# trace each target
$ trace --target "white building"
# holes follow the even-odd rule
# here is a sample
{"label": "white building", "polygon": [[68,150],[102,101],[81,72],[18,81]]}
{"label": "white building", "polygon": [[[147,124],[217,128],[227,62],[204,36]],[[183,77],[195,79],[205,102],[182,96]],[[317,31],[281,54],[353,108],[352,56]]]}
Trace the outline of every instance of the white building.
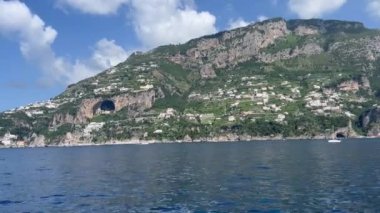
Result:
{"label": "white building", "polygon": [[82,134],[86,137],[90,137],[92,132],[94,131],[98,131],[106,124],[103,122],[98,123],[96,122],[91,122],[93,123],[89,123],[83,131],[84,134]]}
{"label": "white building", "polygon": [[2,140],[0,140],[5,146],[9,146],[16,141],[18,137],[15,135],[13,135],[9,133],[8,133],[6,134],[5,134]]}

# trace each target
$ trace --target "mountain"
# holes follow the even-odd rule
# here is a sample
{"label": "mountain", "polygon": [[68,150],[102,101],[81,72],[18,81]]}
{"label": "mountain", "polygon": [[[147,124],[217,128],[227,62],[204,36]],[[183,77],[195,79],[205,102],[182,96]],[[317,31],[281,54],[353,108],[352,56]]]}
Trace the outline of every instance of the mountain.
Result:
{"label": "mountain", "polygon": [[124,62],[95,76],[69,86],[63,93],[48,101],[17,108],[0,114],[0,142],[6,146],[33,146],[102,143],[116,141],[197,141],[209,140],[216,141],[245,140],[269,138],[321,138],[333,136],[353,137],[368,136],[378,136],[380,132],[380,51],[380,31],[366,28],[362,23],[333,20],[287,20],[276,18],[244,27],[194,39],[184,44],[162,46],[145,53],[137,52],[133,54]]}

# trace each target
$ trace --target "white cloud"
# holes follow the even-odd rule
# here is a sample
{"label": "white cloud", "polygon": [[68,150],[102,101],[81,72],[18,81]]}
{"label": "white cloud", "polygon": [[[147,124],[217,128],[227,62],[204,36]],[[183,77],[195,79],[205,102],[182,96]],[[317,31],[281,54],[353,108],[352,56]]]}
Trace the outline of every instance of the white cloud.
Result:
{"label": "white cloud", "polygon": [[333,12],[337,10],[345,4],[347,0],[289,0],[289,1],[288,5],[291,11],[295,13],[301,18],[307,18],[305,19],[313,18],[317,18],[323,16],[324,14]]}
{"label": "white cloud", "polygon": [[99,15],[104,15],[115,14],[120,7],[128,2],[128,0],[59,0],[58,3],[59,6],[69,6],[80,11],[84,13]]}
{"label": "white cloud", "polygon": [[[26,4],[17,0],[13,1],[0,0],[0,35],[6,36],[19,42],[22,55],[31,62],[39,66],[43,72],[42,79],[44,84],[65,83],[63,84],[73,83],[77,81],[94,75],[101,71],[117,64],[125,60],[129,53],[119,46],[112,40],[102,39],[95,45],[93,55],[88,59],[77,59],[74,64],[65,58],[57,56],[52,48],[52,45],[57,37],[58,33],[55,29],[47,25],[39,16],[32,13]],[[106,1],[98,0],[59,0],[59,4],[68,6],[82,11],[80,12],[101,15],[106,15],[114,13],[124,4],[128,3],[132,12],[131,16],[136,33],[145,47],[152,47],[160,45],[173,43],[173,44],[186,42],[190,39],[208,34],[214,33],[217,31],[215,26],[216,18],[208,12],[198,12],[195,8],[195,4],[193,0],[110,0]]]}
{"label": "white cloud", "polygon": [[72,83],[83,79],[91,76],[106,69],[116,65],[121,62],[125,61],[130,54],[130,53],[125,51],[122,47],[117,45],[114,40],[110,40],[103,38],[96,43],[95,48],[90,59],[84,60],[77,60],[73,67],[75,75],[70,76],[68,82]]}
{"label": "white cloud", "polygon": [[194,0],[106,0],[59,0],[59,5],[68,6],[85,13],[100,15],[106,15],[116,13],[118,9],[125,4],[129,5],[131,14],[128,15],[132,22],[136,33],[145,48],[155,47],[161,45],[182,43],[194,38],[217,32],[215,25],[216,17],[207,11],[197,12]]}
{"label": "white cloud", "polygon": [[193,4],[188,4],[189,1],[173,0],[131,0],[132,16],[134,27],[139,38],[146,47],[154,47],[160,45],[182,43],[194,38],[208,34],[214,33],[217,31],[215,25],[216,17],[208,12],[200,12],[196,11]]}
{"label": "white cloud", "polygon": [[51,48],[51,45],[54,41],[57,35],[57,31],[51,27],[46,25],[39,17],[31,13],[28,7],[24,3],[17,1],[6,1],[0,0],[0,33],[15,39],[19,41],[21,51],[24,57],[31,61],[38,64],[46,73],[51,72],[57,72],[57,75],[51,75],[55,79],[64,74],[64,62],[62,58],[57,58]]}
{"label": "white cloud", "polygon": [[[254,21],[247,21],[242,18],[237,18],[239,19],[230,19],[229,24],[228,22],[228,27],[227,29],[229,30],[237,28],[244,27],[248,26],[249,24],[253,24],[256,22]],[[268,19],[268,17],[261,15],[257,17],[257,21],[261,22]]]}
{"label": "white cloud", "polygon": [[65,84],[74,82],[93,75],[126,59],[128,54],[120,47],[116,45],[114,41],[110,41],[105,39],[100,40],[96,45],[92,58],[84,62],[78,60],[74,65],[64,58],[57,56],[51,47],[55,40],[58,34],[56,30],[51,27],[46,25],[40,17],[32,13],[26,5],[19,1],[8,1],[0,0],[0,34],[16,40],[19,42],[21,53],[25,58],[40,67],[43,72],[42,80],[44,84],[64,83]]}
{"label": "white cloud", "polygon": [[372,16],[375,16],[380,18],[380,0],[370,0],[367,7],[368,10]]}
{"label": "white cloud", "polygon": [[233,29],[247,26],[251,23],[249,22],[248,22],[241,18],[239,18],[235,20],[232,19],[230,20],[228,25],[228,29]]}
{"label": "white cloud", "polygon": [[92,56],[92,60],[99,68],[103,70],[116,65],[121,62],[126,60],[126,59],[129,55],[122,47],[117,45],[114,40],[108,40],[103,38],[96,43],[95,50]]}
{"label": "white cloud", "polygon": [[259,22],[265,21],[265,20],[269,19],[267,16],[261,15],[259,16],[257,17],[259,18],[257,18]]}

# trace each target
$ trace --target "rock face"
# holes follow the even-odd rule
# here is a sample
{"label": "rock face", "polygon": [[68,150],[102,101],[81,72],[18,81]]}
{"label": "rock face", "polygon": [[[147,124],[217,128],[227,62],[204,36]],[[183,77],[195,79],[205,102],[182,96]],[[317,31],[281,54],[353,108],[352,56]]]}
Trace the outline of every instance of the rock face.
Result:
{"label": "rock face", "polygon": [[374,137],[379,137],[380,135],[380,108],[374,108],[369,110],[368,110],[362,114],[359,118],[359,126],[368,131],[367,136]]}
{"label": "rock face", "polygon": [[364,128],[368,128],[372,125],[370,124],[379,123],[380,123],[380,108],[375,108],[371,109],[362,114],[359,119],[359,125]]}
{"label": "rock face", "polygon": [[90,141],[83,140],[82,138],[82,134],[77,133],[73,132],[75,133],[67,132],[64,137],[62,137],[58,144],[69,145],[69,146],[83,144],[90,143]]}
{"label": "rock face", "polygon": [[298,26],[300,27],[297,27],[294,31],[295,34],[299,36],[314,35],[318,34],[320,33],[318,29],[314,27],[302,26]]}
{"label": "rock face", "polygon": [[[332,45],[329,50],[331,52],[335,54],[337,54],[340,52],[345,51],[345,57],[357,58],[359,60],[365,59],[366,60],[374,62],[375,61],[380,57],[380,36],[376,36],[369,38],[369,37],[357,39],[352,39],[345,42],[337,42]],[[351,48],[354,47],[356,48]]]}
{"label": "rock face", "polygon": [[156,97],[156,93],[154,90],[130,94],[126,94],[110,97],[112,98],[104,98],[84,99],[81,103],[77,112],[75,116],[68,113],[64,114],[55,114],[53,119],[52,126],[62,125],[66,123],[73,124],[80,124],[87,123],[89,119],[93,118],[95,116],[104,100],[113,101],[115,108],[115,112],[119,111],[124,108],[131,108],[136,109],[140,111],[151,108],[152,107]]}
{"label": "rock face", "polygon": [[215,71],[212,66],[213,65],[207,64],[203,66],[202,67],[200,73],[202,78],[206,79],[208,78],[212,78],[216,77]]}
{"label": "rock face", "polygon": [[39,136],[35,134],[33,134],[31,138],[29,146],[34,147],[42,147],[46,145],[45,142],[46,142],[45,137],[46,136],[41,135]]}
{"label": "rock face", "polygon": [[[318,55],[325,51],[318,43],[307,43],[293,48],[289,48],[273,53],[265,53],[262,50],[273,44],[278,40],[283,39],[290,35],[302,37],[319,35],[331,31],[342,31],[343,35],[345,31],[349,32],[364,29],[364,27],[361,23],[353,22],[349,22],[313,20],[294,20],[286,22],[284,19],[274,19],[251,25],[245,28],[239,28],[231,31],[219,33],[215,35],[203,37],[196,42],[195,47],[187,50],[185,54],[178,54],[169,57],[169,60],[190,69],[198,69],[202,78],[206,79],[216,77],[215,71],[212,67],[217,69],[229,67],[255,58],[258,62],[271,63],[281,60],[286,60],[300,56],[305,56]],[[357,46],[361,50],[347,48],[347,42],[341,43],[337,42],[330,48],[329,52],[334,52],[338,50],[342,53],[342,48],[345,48],[345,57],[351,57],[359,54],[368,60],[375,61],[380,57],[380,37],[377,36],[371,39],[368,38],[350,41]]]}
{"label": "rock face", "polygon": [[75,116],[72,115],[68,113],[62,114],[64,113],[57,113],[56,115],[55,113],[51,124],[52,127],[58,126],[64,124],[70,124],[81,123],[80,121],[76,120]]}
{"label": "rock face", "polygon": [[208,38],[206,37],[197,42],[196,47],[189,49],[183,57],[177,55],[169,57],[170,60],[189,68],[195,64],[201,67],[200,71],[203,78],[215,77],[215,73],[211,67],[214,66],[217,68],[224,68],[227,66],[236,65],[237,63],[244,62],[258,56],[260,52],[260,50],[274,43],[277,39],[287,35],[291,32],[287,28],[287,24],[285,20],[279,19],[261,23],[261,24],[252,25],[243,29],[242,28],[222,33],[221,38]]}
{"label": "rock face", "polygon": [[122,95],[111,98],[112,101],[114,101],[116,109],[114,110],[118,111],[126,107],[131,107],[136,106],[140,111],[151,108],[152,107],[156,97],[156,94],[154,90],[150,90],[150,91],[131,94]]}
{"label": "rock face", "polygon": [[272,63],[276,61],[282,60],[286,60],[297,57],[298,56],[308,56],[315,55],[319,54],[323,52],[323,49],[317,44],[313,43],[309,43],[300,48],[298,47],[291,49],[289,48],[273,54],[263,53],[258,56],[259,60],[265,63]]}

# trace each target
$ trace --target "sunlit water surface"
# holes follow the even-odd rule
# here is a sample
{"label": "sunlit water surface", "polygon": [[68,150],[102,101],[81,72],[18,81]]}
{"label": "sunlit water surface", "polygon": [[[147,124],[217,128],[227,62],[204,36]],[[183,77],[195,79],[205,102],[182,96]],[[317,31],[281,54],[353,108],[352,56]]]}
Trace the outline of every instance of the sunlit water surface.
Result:
{"label": "sunlit water surface", "polygon": [[380,212],[380,141],[372,140],[350,140],[340,144],[330,144],[318,141],[222,143],[137,145],[59,148],[17,149],[0,149],[0,212],[306,212]]}

